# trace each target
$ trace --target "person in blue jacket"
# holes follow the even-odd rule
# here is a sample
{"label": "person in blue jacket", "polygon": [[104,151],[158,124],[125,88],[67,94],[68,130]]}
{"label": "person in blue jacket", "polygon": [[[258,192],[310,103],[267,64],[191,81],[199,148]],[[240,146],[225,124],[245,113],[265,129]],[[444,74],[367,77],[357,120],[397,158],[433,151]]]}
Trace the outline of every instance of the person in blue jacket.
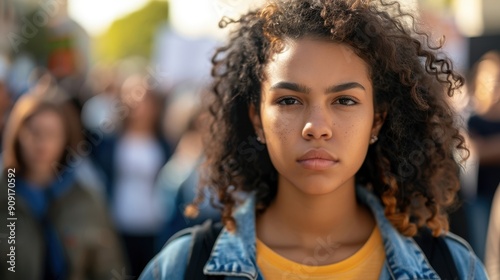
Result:
{"label": "person in blue jacket", "polygon": [[[419,39],[427,36],[415,27],[413,16],[403,13],[398,2],[334,0],[277,1],[245,14],[238,20],[223,19],[220,26],[234,25],[229,42],[218,50],[212,59],[214,81],[209,111],[212,119],[207,143],[205,169],[198,198],[186,210],[186,214],[196,214],[199,202],[204,201],[204,190],[210,190],[221,208],[223,227],[202,270],[205,276],[226,279],[442,279],[435,260],[427,257],[424,249],[415,240],[425,232],[432,234],[427,243],[442,240],[451,259],[449,265],[457,269],[453,279],[487,279],[484,267],[464,240],[449,232],[447,210],[454,205],[459,187],[459,162],[469,154],[454,119],[455,114],[447,100],[463,85],[464,79],[453,70],[451,60],[437,53],[440,48],[427,45]],[[187,265],[199,252],[191,252],[193,236],[188,234],[169,242],[144,270],[140,279],[185,279]]]}

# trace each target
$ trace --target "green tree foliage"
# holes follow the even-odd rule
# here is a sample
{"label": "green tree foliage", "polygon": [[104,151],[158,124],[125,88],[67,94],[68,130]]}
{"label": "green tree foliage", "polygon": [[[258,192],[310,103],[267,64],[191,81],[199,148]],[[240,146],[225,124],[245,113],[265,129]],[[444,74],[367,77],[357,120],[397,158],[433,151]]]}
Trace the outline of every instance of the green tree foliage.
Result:
{"label": "green tree foliage", "polygon": [[114,22],[106,32],[97,38],[96,45],[96,58],[100,61],[112,62],[130,56],[140,56],[146,58],[150,58],[154,41],[154,37],[158,27],[167,22],[168,18],[168,4],[166,1],[152,0],[141,9],[126,16]]}

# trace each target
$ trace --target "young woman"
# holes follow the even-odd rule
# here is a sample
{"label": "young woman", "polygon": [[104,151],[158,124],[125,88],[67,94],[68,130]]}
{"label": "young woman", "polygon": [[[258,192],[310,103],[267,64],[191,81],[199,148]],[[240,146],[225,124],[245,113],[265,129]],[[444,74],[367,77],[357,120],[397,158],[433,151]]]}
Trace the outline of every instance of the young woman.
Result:
{"label": "young woman", "polygon": [[121,102],[119,108],[122,120],[121,129],[117,134],[106,138],[93,150],[95,162],[104,172],[106,176],[106,193],[113,221],[123,242],[131,271],[131,275],[139,275],[151,258],[156,254],[155,241],[161,232],[165,215],[160,206],[159,191],[155,184],[156,178],[161,168],[167,161],[171,154],[171,149],[162,132],[162,118],[165,101],[161,95],[146,88],[140,75],[134,74],[126,79],[121,88]]}
{"label": "young woman", "polygon": [[473,95],[474,107],[475,110],[467,122],[468,126],[468,131],[477,156],[477,177],[476,181],[477,185],[476,194],[471,211],[475,217],[472,221],[472,238],[470,242],[476,249],[478,255],[484,254],[487,228],[490,211],[495,193],[500,182],[500,53],[495,51],[491,51],[484,54],[474,67],[470,85],[470,91]]}
{"label": "young woman", "polygon": [[[0,208],[0,218],[5,221],[12,217],[13,228],[2,227],[0,235],[6,237],[0,241],[0,279],[110,279],[112,272],[121,273],[125,266],[123,253],[117,237],[110,223],[102,200],[80,181],[75,176],[82,158],[88,150],[82,141],[76,142],[78,132],[73,130],[77,125],[71,122],[70,112],[65,101],[60,99],[61,92],[50,90],[26,94],[17,101],[9,117],[3,142],[3,165],[0,186],[0,203],[5,206]],[[50,96],[51,91],[58,96]]]}
{"label": "young woman", "polygon": [[[213,60],[214,88],[210,111],[213,118],[207,150],[205,186],[213,191],[221,205],[224,226],[202,271],[209,276],[224,276],[228,279],[440,279],[413,238],[421,228],[428,228],[434,236],[442,236],[457,269],[456,279],[486,279],[484,267],[463,240],[448,232],[447,208],[453,204],[459,186],[457,156],[468,154],[463,139],[453,121],[454,113],[446,101],[464,82],[453,70],[450,60],[437,56],[433,47],[426,47],[416,37],[421,34],[403,20],[414,18],[402,13],[398,3],[387,4],[383,1],[311,1],[276,1],[245,15],[236,22],[228,20],[221,22],[238,24],[228,44],[218,50]],[[190,254],[191,235],[185,235],[170,242],[143,272],[142,279],[183,279]],[[196,201],[189,212],[196,212]]]}

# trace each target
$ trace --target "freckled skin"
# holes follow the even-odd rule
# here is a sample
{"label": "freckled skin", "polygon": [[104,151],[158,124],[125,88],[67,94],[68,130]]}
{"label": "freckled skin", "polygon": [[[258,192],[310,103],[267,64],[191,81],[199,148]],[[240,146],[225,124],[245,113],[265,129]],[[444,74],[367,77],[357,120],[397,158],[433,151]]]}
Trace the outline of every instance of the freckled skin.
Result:
{"label": "freckled skin", "polygon": [[[354,176],[361,166],[366,156],[371,135],[377,135],[381,125],[374,121],[373,92],[368,67],[362,59],[355,55],[345,56],[345,45],[308,38],[297,40],[288,40],[284,52],[275,55],[266,68],[266,80],[262,86],[262,95],[260,107],[260,116],[251,111],[250,115],[257,133],[265,142],[272,162],[279,174],[278,189],[282,190],[292,188],[305,194],[314,195],[328,194],[344,186],[354,187]],[[296,160],[312,148],[322,148],[339,159],[337,164],[325,170],[315,170],[305,169]],[[308,88],[309,92],[305,93],[287,88],[276,88],[272,86],[281,82],[297,83]],[[326,92],[329,87],[346,83],[356,83],[362,86],[336,92]]]}

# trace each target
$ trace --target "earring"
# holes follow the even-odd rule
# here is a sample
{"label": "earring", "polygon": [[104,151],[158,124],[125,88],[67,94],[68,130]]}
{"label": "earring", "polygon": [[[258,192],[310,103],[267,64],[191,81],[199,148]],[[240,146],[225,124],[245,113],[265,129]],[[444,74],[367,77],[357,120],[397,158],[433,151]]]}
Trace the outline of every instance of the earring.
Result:
{"label": "earring", "polygon": [[266,143],[259,137],[261,136],[257,136],[256,139],[259,143],[264,144]]}
{"label": "earring", "polygon": [[371,144],[375,143],[378,139],[378,138],[376,135],[372,135],[370,139],[370,144]]}

